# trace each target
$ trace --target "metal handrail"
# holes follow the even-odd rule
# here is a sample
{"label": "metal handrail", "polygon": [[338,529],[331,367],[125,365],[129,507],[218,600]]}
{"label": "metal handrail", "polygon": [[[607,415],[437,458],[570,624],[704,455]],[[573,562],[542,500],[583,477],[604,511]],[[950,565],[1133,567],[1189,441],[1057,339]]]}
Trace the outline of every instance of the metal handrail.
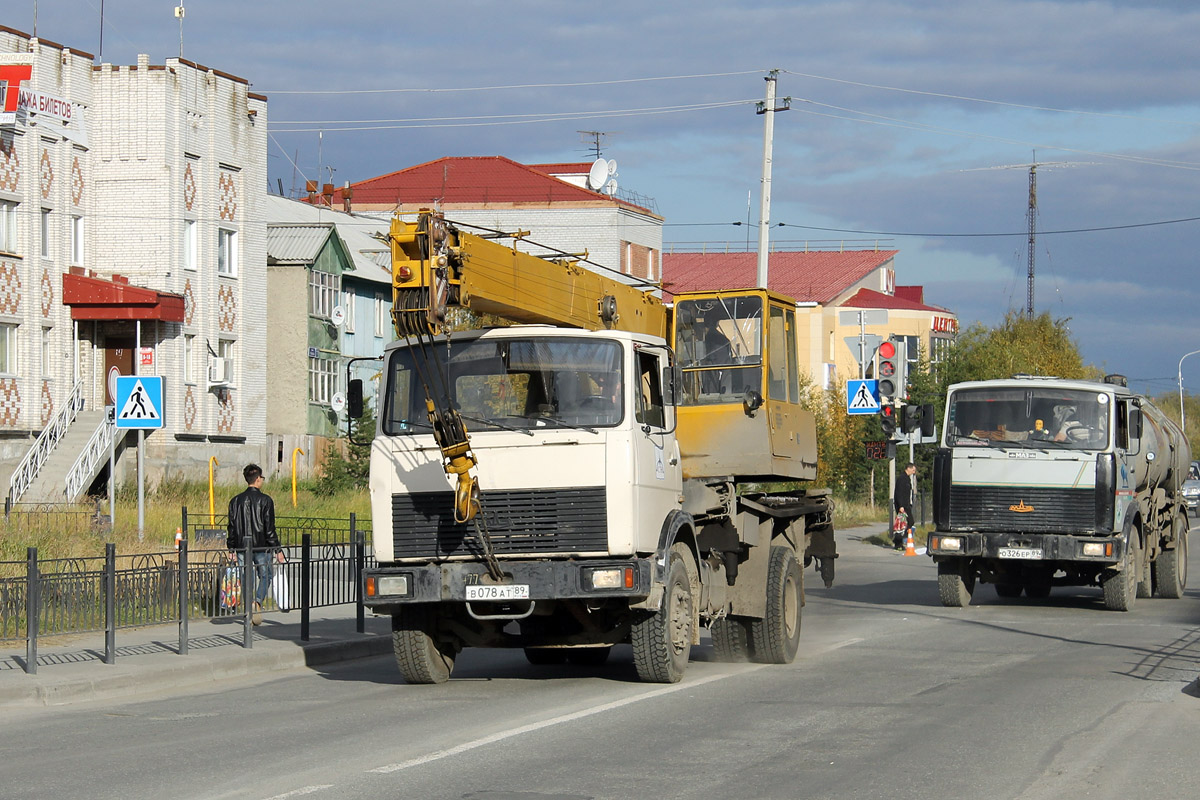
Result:
{"label": "metal handrail", "polygon": [[108,457],[110,448],[118,434],[123,435],[127,429],[118,429],[104,417],[94,431],[78,457],[68,471],[65,482],[65,496],[68,501],[74,501],[86,488],[95,474],[96,466]]}
{"label": "metal handrail", "polygon": [[82,389],[84,381],[80,380],[74,385],[68,400],[41,432],[10,478],[10,489],[8,497],[10,502],[17,502],[24,493],[33,483],[46,459],[64,436],[84,404]]}

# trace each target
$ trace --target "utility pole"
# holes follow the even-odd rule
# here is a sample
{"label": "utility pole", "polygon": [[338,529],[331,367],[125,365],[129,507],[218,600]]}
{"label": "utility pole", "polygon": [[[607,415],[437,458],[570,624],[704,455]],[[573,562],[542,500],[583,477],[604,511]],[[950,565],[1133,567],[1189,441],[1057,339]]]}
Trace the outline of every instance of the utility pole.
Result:
{"label": "utility pole", "polygon": [[1027,298],[1027,319],[1033,319],[1034,313],[1035,267],[1037,198],[1036,192],[1037,181],[1036,176],[1037,164],[1035,151],[1034,160],[1029,169],[1028,244]]}
{"label": "utility pole", "polygon": [[767,289],[768,281],[769,230],[774,117],[774,112],[790,110],[791,97],[782,98],[782,106],[776,107],[776,85],[778,70],[772,69],[766,79],[767,85],[765,101],[757,104],[756,113],[764,116],[764,136],[760,206],[760,214],[757,261],[757,287]]}

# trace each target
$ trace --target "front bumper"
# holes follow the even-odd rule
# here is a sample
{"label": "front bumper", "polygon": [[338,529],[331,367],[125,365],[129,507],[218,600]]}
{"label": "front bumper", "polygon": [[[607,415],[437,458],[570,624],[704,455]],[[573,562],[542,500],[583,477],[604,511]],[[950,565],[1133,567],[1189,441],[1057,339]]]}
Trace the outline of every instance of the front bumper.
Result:
{"label": "front bumper", "polygon": [[[1115,564],[1120,561],[1125,543],[1118,537],[1076,536],[1053,534],[980,533],[934,532],[929,535],[927,551],[935,560],[951,557],[966,557],[1002,560],[1008,562],[1086,562],[1100,564]],[[1027,553],[1040,550],[1041,559],[1027,559],[1013,557],[1013,553]]]}
{"label": "front bumper", "polygon": [[[539,600],[627,598],[635,602],[650,596],[654,563],[651,559],[640,558],[618,559],[606,558],[583,560],[528,561],[501,561],[506,580],[498,582],[491,579],[484,564],[477,562],[450,562],[435,564],[395,565],[364,571],[364,604],[376,612],[385,612],[397,606],[417,603],[466,602],[467,585],[488,586],[522,585],[528,587],[528,600]],[[615,569],[617,576],[616,586],[611,581],[596,587],[600,575],[611,578]]]}

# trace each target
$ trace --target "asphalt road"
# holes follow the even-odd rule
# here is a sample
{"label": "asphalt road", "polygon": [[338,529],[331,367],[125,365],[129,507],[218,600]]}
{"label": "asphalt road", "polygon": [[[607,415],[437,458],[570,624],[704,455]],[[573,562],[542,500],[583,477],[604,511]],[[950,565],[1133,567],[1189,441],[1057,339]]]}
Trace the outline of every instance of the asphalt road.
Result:
{"label": "asphalt road", "polygon": [[1200,591],[1191,588],[1183,600],[1140,599],[1132,613],[1105,612],[1099,589],[1057,589],[1047,601],[999,600],[989,586],[980,586],[971,608],[945,609],[938,605],[935,568],[926,557],[907,557],[842,537],[838,584],[826,591],[810,569],[800,657],[788,667],[717,663],[705,639],[679,686],[638,684],[628,648],[619,648],[605,668],[528,666],[520,652],[466,651],[448,685],[405,686],[387,657],[230,683],[224,692],[7,712],[0,734],[4,771],[0,797],[180,798],[389,797],[518,800],[609,798],[1019,798],[1193,797],[1200,758],[1196,679],[1200,669]]}

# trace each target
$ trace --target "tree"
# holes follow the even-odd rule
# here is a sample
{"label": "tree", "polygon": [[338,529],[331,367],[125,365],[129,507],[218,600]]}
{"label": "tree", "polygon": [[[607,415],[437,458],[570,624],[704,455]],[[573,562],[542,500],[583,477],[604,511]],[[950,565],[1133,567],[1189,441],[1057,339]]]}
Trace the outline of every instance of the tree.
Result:
{"label": "tree", "polygon": [[1082,379],[1100,378],[1102,374],[1096,368],[1085,364],[1068,328],[1069,319],[1052,319],[1047,312],[1031,319],[1017,311],[1009,311],[999,325],[991,329],[977,322],[960,334],[944,362],[938,365],[938,378],[943,387],[955,382],[1004,378],[1020,373]]}
{"label": "tree", "polygon": [[373,406],[365,403],[363,417],[350,420],[351,437],[344,440],[338,440],[330,450],[320,471],[318,486],[320,491],[334,493],[350,489],[360,489],[368,486],[369,468],[370,442],[375,436],[375,416]]}

